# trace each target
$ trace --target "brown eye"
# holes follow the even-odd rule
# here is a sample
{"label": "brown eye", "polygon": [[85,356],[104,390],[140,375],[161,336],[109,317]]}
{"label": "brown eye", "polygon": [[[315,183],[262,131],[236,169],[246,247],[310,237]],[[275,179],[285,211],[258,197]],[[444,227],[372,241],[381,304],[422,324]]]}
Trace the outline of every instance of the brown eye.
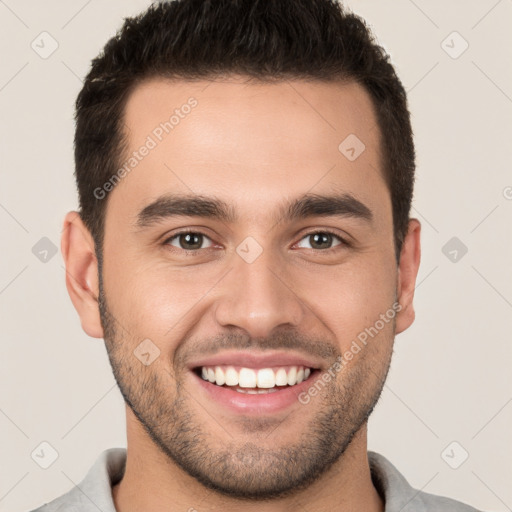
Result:
{"label": "brown eye", "polygon": [[[344,241],[338,236],[328,232],[320,232],[311,233],[305,236],[298,245],[299,247],[308,248],[319,250],[325,250],[341,244]],[[308,245],[303,245],[305,240]]]}
{"label": "brown eye", "polygon": [[198,250],[204,248],[203,245],[206,240],[210,243],[209,248],[212,244],[210,239],[201,233],[189,232],[178,234],[170,238],[165,242],[170,245],[185,250]]}

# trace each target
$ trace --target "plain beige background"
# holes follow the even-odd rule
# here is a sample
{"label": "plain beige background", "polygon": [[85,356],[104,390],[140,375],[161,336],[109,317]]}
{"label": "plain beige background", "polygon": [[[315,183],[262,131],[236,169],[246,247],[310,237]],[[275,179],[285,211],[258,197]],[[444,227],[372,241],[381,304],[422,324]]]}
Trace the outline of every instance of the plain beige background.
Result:
{"label": "plain beige background", "polygon": [[[512,391],[510,330],[512,314],[511,243],[512,191],[511,155],[512,135],[512,1],[351,0],[348,4],[371,24],[379,40],[390,53],[409,95],[417,146],[417,183],[412,214],[422,221],[422,259],[415,299],[417,319],[410,329],[397,337],[391,370],[383,395],[370,421],[369,447],[387,456],[416,488],[464,501],[482,510],[512,511]],[[126,17],[147,7],[145,0],[112,0],[30,1],[0,0],[1,65],[0,69],[1,147],[0,216],[1,230],[0,300],[2,342],[0,408],[0,511],[27,511],[59,496],[79,482],[104,448],[125,445],[124,403],[113,378],[102,340],[95,340],[84,334],[65,288],[61,252],[46,254],[47,262],[38,259],[38,242],[59,247],[63,214],[77,206],[73,172],[73,104],[91,60]],[[32,454],[41,450],[49,442],[59,457],[45,470]],[[43,36],[47,52],[58,42],[58,48],[45,59],[33,48]]]}

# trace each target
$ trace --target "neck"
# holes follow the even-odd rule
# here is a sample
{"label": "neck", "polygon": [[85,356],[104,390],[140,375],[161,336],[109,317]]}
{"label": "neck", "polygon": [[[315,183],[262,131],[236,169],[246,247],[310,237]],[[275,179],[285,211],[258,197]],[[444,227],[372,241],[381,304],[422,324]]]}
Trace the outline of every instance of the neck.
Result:
{"label": "neck", "polygon": [[127,408],[127,458],[125,472],[123,478],[112,490],[116,512],[133,512],[141,510],[165,510],[169,512],[182,511],[200,512],[214,510],[245,512],[276,512],[295,511],[299,503],[303,509],[319,512],[350,510],[364,510],[370,512],[384,512],[384,504],[372,481],[367,455],[367,426],[366,422],[356,434],[340,459],[320,478],[309,487],[285,498],[262,502],[240,500],[227,497],[206,488],[195,479],[186,473],[164,454],[159,449],[147,435],[129,408]]}

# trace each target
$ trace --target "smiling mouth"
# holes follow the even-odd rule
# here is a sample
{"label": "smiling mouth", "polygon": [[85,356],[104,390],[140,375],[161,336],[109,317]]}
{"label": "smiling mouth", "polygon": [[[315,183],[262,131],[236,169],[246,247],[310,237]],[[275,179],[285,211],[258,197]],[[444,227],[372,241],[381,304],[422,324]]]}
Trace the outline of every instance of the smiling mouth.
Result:
{"label": "smiling mouth", "polygon": [[215,366],[202,366],[194,368],[194,373],[206,381],[217,386],[225,388],[229,388],[240,393],[251,394],[264,394],[273,393],[285,389],[292,388],[306,380],[310,379],[318,370],[314,368],[294,365],[256,369],[254,368],[240,367],[229,365],[217,365]]}

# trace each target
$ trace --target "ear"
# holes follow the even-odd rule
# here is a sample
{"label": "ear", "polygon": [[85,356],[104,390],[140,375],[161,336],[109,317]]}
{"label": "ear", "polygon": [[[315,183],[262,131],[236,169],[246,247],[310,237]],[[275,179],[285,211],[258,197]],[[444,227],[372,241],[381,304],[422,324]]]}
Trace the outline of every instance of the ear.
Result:
{"label": "ear", "polygon": [[401,305],[401,309],[396,318],[396,334],[405,331],[413,322],[415,318],[415,313],[413,304],[413,300],[417,276],[420,263],[421,253],[420,241],[421,223],[416,219],[410,219],[407,234],[404,240],[401,251],[398,273],[398,301]]}
{"label": "ear", "polygon": [[103,338],[103,329],[101,325],[98,302],[99,289],[98,274],[98,265],[94,247],[94,239],[76,211],[71,211],[66,214],[63,224],[63,229],[61,239],[61,249],[66,269],[66,286],[72,302],[80,317],[82,328],[90,337]]}

